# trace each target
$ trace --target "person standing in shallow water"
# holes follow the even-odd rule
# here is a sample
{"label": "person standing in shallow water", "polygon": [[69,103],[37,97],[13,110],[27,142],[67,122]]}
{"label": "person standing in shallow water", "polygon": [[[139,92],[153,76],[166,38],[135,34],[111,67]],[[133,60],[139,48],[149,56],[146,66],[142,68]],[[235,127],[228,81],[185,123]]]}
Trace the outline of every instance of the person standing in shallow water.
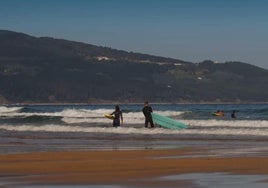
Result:
{"label": "person standing in shallow water", "polygon": [[236,111],[234,109],[231,115],[232,118],[236,118],[236,113],[235,115]]}
{"label": "person standing in shallow water", "polygon": [[150,107],[148,102],[147,100],[144,104],[144,106],[142,110],[145,117],[145,128],[147,128],[149,123],[150,123],[150,125],[153,129],[154,125],[151,113],[153,112],[151,105]]}
{"label": "person standing in shallow water", "polygon": [[[123,118],[122,111],[120,109],[119,105],[116,105],[115,107],[115,111],[110,115],[114,115],[113,123],[113,127],[117,127],[121,125],[119,124],[123,123]],[[121,119],[121,122],[120,121]]]}

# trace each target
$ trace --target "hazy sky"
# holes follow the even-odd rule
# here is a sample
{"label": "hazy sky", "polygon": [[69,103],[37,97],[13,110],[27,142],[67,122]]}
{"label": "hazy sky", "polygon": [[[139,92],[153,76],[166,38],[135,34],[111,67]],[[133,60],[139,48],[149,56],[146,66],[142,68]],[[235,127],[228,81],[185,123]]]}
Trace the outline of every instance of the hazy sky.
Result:
{"label": "hazy sky", "polygon": [[161,56],[170,57],[193,62],[200,62],[207,59],[221,62],[228,61],[241,61],[263,67],[268,69],[268,0],[0,0],[0,29],[12,30],[25,33],[36,36],[48,36],[56,38],[61,38],[114,48],[129,51],[145,53]]}

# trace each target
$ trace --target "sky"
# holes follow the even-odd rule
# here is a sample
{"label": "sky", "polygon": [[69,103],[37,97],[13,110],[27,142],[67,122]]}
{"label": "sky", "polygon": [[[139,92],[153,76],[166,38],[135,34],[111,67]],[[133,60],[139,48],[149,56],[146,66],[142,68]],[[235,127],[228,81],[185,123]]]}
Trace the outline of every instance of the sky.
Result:
{"label": "sky", "polygon": [[123,50],[179,59],[195,63],[201,62],[205,60],[211,60],[219,62],[234,61],[239,61],[252,64],[260,67],[268,69],[268,0],[0,0],[0,29],[16,31],[21,32],[38,37],[45,36],[76,41]]}

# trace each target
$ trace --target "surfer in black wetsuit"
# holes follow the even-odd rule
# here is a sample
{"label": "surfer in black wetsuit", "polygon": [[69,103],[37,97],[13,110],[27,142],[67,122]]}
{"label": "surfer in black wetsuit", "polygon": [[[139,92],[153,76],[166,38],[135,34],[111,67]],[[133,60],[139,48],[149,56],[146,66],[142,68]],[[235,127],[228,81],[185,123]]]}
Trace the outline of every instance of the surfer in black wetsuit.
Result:
{"label": "surfer in black wetsuit", "polygon": [[144,104],[144,106],[142,110],[145,117],[145,128],[149,127],[148,126],[148,123],[150,123],[150,125],[153,129],[154,125],[151,113],[154,111],[152,109],[147,100]]}
{"label": "surfer in black wetsuit", "polygon": [[123,123],[123,118],[122,111],[120,109],[119,105],[116,105],[115,107],[115,111],[111,114],[114,115],[113,123],[113,127],[117,127],[120,126],[120,118],[122,123]]}
{"label": "surfer in black wetsuit", "polygon": [[233,111],[231,115],[232,118],[236,118],[236,113],[235,115],[236,111],[237,110],[233,110]]}

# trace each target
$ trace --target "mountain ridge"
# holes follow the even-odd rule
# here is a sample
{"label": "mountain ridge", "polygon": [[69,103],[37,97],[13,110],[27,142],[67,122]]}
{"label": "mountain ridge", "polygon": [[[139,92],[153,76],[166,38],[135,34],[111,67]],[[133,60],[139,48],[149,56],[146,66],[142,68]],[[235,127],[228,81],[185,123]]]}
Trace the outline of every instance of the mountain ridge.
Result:
{"label": "mountain ridge", "polygon": [[218,63],[208,60],[198,63],[193,63],[176,59],[118,50],[106,47],[101,47],[89,44],[61,39],[56,39],[49,37],[36,37],[21,33],[4,30],[0,30],[0,103],[84,103],[111,102],[115,101],[127,103],[130,102],[140,102],[147,100],[154,102],[187,102],[192,103],[199,102],[264,102],[268,101],[268,93],[266,83],[268,83],[268,70],[252,65],[240,62],[232,62]]}

